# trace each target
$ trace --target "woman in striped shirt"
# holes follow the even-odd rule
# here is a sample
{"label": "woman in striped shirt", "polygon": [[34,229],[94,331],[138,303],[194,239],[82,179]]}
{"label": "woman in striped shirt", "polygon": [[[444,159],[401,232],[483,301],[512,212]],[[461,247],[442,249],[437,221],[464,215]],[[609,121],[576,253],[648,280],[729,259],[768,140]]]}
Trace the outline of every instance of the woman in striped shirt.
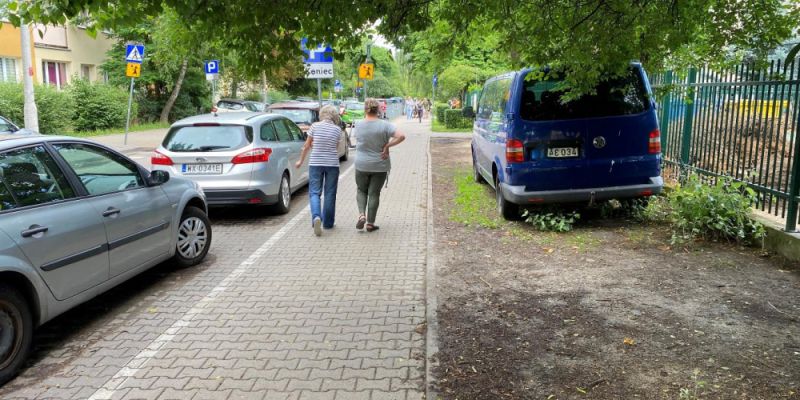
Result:
{"label": "woman in striped shirt", "polygon": [[[329,229],[333,228],[335,219],[335,208],[339,171],[338,145],[342,132],[339,126],[339,115],[337,107],[329,105],[321,108],[319,113],[320,121],[312,125],[308,133],[307,139],[302,149],[300,158],[295,167],[300,168],[303,163],[308,152],[311,151],[309,163],[309,191],[312,225],[315,235],[320,236],[322,232],[322,228]],[[321,208],[321,196],[324,190],[324,203]]]}

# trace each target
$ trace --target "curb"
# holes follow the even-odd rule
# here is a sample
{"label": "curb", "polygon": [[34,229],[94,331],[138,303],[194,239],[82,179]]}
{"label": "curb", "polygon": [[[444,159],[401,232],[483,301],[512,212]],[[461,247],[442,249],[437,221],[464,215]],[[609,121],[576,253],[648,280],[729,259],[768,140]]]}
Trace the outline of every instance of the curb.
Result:
{"label": "curb", "polygon": [[428,173],[427,175],[428,187],[427,212],[427,241],[426,274],[425,286],[426,294],[426,354],[425,358],[426,362],[425,380],[426,384],[425,392],[427,400],[432,400],[439,399],[439,393],[434,387],[433,369],[438,366],[438,362],[433,358],[439,351],[438,342],[439,338],[438,333],[438,325],[437,312],[438,306],[436,278],[436,268],[434,250],[435,244],[433,222],[433,195],[432,190],[433,184],[432,180],[431,141],[429,136],[427,143]]}

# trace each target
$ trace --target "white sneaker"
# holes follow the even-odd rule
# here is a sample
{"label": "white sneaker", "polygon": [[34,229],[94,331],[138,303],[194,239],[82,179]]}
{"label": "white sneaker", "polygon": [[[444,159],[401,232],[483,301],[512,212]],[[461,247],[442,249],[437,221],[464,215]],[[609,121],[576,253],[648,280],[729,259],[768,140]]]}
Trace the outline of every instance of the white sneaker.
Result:
{"label": "white sneaker", "polygon": [[315,217],[313,221],[313,226],[314,232],[316,236],[321,236],[322,232],[322,228],[321,226],[322,222],[320,218],[319,217]]}

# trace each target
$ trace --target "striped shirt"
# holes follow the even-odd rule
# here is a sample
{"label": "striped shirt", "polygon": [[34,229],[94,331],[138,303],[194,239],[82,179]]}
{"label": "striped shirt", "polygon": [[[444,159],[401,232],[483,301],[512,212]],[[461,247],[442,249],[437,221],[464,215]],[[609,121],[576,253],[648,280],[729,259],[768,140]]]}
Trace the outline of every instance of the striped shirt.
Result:
{"label": "striped shirt", "polygon": [[312,147],[309,162],[309,166],[322,166],[339,167],[338,145],[342,132],[340,128],[332,122],[326,121],[322,121],[313,124],[310,129],[308,135],[313,138]]}

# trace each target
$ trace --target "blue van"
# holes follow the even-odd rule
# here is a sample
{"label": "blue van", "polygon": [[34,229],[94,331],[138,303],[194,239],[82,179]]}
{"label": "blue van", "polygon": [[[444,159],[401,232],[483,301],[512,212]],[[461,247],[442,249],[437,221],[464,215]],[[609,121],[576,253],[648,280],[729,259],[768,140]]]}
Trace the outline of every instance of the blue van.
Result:
{"label": "blue van", "polygon": [[660,193],[662,189],[660,135],[652,92],[646,73],[640,64],[633,63],[625,76],[602,82],[596,88],[596,92],[566,103],[560,102],[561,92],[557,90],[558,81],[551,79],[533,79],[529,74],[544,75],[535,70],[527,69],[498,76],[487,81],[480,95],[473,132],[472,149],[474,177],[477,182],[487,181],[495,188],[499,212],[507,219],[518,219],[520,206],[550,203],[591,202],[599,200],[644,197]]}

